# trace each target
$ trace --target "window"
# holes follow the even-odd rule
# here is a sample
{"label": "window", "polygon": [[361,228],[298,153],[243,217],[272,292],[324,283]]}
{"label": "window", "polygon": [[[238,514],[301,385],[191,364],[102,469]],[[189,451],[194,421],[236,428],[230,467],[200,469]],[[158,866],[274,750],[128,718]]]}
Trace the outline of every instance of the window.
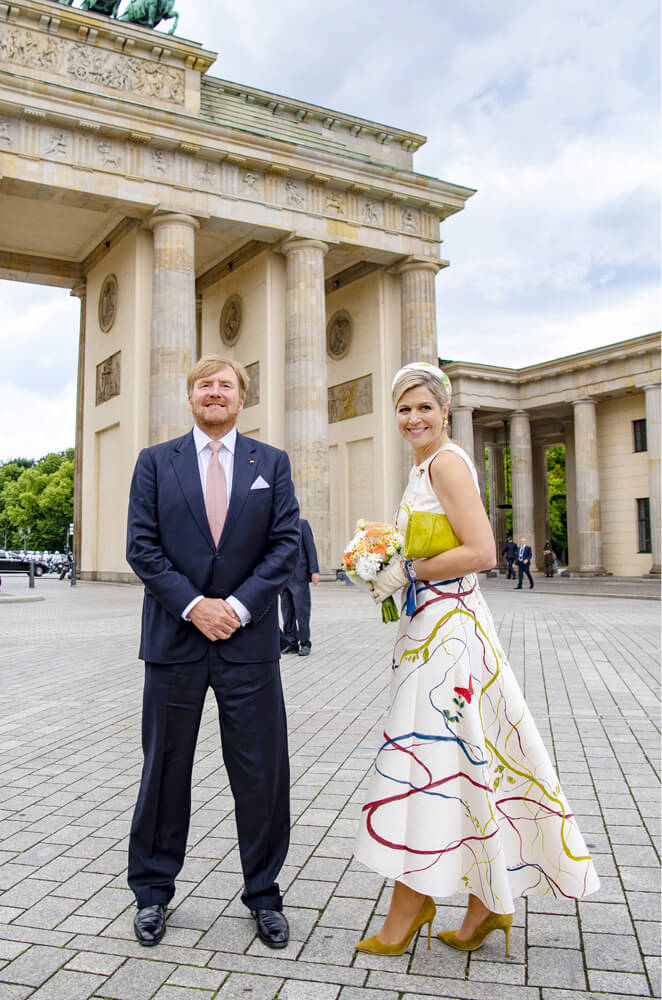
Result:
{"label": "window", "polygon": [[646,419],[632,420],[633,432],[633,438],[634,452],[643,452],[647,451],[647,436]]}
{"label": "window", "polygon": [[638,548],[639,553],[648,553],[652,552],[651,545],[650,506],[650,498],[639,498],[636,500],[637,508]]}

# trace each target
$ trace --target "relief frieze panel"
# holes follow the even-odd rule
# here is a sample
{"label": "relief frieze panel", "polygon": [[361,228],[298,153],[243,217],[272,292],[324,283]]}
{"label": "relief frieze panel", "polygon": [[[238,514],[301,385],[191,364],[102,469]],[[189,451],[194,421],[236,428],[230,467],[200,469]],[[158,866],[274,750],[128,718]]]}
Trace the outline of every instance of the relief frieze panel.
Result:
{"label": "relief frieze panel", "polygon": [[184,71],[171,67],[63,38],[57,38],[18,26],[0,25],[0,60],[18,66],[40,68],[82,83],[99,85],[110,89],[139,94],[144,97],[181,105],[184,101]]}
{"label": "relief frieze panel", "polygon": [[357,378],[332,386],[328,387],[328,416],[329,424],[371,413],[373,408],[372,374]]}

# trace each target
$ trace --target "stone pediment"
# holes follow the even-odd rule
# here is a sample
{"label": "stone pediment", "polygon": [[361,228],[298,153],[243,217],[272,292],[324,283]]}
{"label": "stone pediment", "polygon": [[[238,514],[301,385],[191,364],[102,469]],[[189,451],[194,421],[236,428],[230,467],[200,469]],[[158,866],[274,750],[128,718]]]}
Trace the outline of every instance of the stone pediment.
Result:
{"label": "stone pediment", "polygon": [[215,60],[216,54],[203,50],[200,45],[85,11],[43,0],[19,0],[11,5],[0,3],[0,62],[4,70],[38,77],[42,82],[67,85],[73,88],[136,100],[148,106],[178,108],[196,113],[199,109],[200,77]]}

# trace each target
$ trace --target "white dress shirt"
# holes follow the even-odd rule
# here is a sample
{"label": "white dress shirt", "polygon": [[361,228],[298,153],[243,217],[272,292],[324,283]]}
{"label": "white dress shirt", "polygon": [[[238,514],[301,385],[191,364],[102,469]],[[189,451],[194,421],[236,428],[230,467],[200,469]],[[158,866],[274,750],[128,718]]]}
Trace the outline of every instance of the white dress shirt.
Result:
{"label": "white dress shirt", "polygon": [[[233,477],[234,455],[236,445],[237,431],[234,426],[231,431],[220,440],[223,446],[218,455],[226,480],[228,507],[230,502]],[[212,453],[209,444],[212,439],[195,424],[193,431],[193,436],[197,454],[199,471],[203,497],[206,495],[206,480],[210,457]],[[236,613],[240,619],[242,627],[248,624],[251,620],[250,611],[237,599],[231,595],[226,600]],[[190,621],[189,614],[193,607],[203,599],[203,594],[192,600],[182,612],[182,618]]]}

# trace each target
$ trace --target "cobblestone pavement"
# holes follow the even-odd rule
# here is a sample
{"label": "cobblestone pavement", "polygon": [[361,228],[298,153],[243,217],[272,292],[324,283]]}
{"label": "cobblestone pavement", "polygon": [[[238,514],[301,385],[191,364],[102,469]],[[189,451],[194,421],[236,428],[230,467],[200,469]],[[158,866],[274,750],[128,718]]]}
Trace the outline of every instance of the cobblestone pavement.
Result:
{"label": "cobblestone pavement", "polygon": [[[593,854],[603,884],[599,893],[580,903],[539,899],[518,900],[509,959],[504,958],[502,934],[472,955],[450,951],[434,938],[431,952],[421,938],[409,954],[389,959],[355,954],[353,943],[377,927],[390,893],[382,879],[351,860],[353,837],[385,707],[393,627],[381,625],[367,596],[340,584],[323,584],[314,592],[312,656],[283,658],[292,758],[293,842],[282,877],[293,938],[286,950],[274,953],[262,945],[239,898],[241,880],[231,799],[219,749],[214,708],[207,702],[197,754],[190,844],[163,942],[156,949],[144,950],[132,938],[132,899],[125,883],[127,832],[140,774],[139,723],[142,671],[136,659],[141,591],[130,586],[38,582],[44,602],[0,606],[0,1000],[274,1000],[423,1000],[431,996],[483,1000],[570,1000],[659,995],[660,956],[659,835],[659,693],[658,604],[651,600],[511,591],[489,581],[484,584],[501,636]],[[457,926],[463,899],[437,900],[436,930]],[[15,579],[7,589],[21,595],[28,582]]]}

